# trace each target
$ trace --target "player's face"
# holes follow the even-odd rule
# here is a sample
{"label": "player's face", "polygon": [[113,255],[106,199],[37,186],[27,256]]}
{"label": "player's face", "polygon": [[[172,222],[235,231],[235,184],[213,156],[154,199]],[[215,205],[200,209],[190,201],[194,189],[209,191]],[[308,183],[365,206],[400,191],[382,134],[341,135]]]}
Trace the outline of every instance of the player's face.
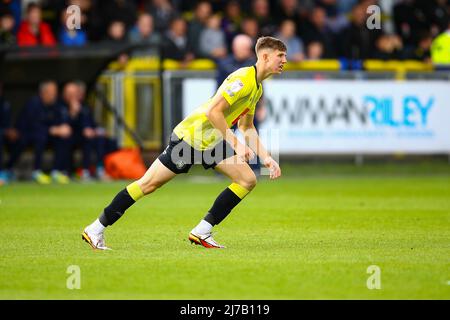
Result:
{"label": "player's face", "polygon": [[275,50],[270,54],[269,58],[271,62],[270,64],[271,72],[276,74],[280,74],[283,70],[284,64],[287,62],[286,53],[285,51]]}

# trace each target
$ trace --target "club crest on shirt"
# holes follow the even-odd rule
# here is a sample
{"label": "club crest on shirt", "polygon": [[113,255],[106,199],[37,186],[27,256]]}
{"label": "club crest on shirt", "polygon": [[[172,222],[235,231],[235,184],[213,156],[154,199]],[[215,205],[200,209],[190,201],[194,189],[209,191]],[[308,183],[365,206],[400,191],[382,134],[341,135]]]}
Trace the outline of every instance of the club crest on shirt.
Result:
{"label": "club crest on shirt", "polygon": [[186,164],[185,162],[180,160],[181,161],[177,161],[176,164],[177,169],[181,170],[182,169],[184,168]]}
{"label": "club crest on shirt", "polygon": [[225,90],[230,97],[232,97],[243,88],[244,85],[241,80],[238,79],[230,84]]}

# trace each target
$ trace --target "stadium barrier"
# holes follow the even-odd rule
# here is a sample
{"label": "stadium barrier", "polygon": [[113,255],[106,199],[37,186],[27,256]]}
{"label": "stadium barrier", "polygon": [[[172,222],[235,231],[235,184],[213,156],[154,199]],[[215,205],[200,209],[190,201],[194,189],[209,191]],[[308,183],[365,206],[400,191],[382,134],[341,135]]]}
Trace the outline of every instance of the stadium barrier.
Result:
{"label": "stadium barrier", "polygon": [[[444,121],[449,117],[447,103],[449,97],[446,89],[450,80],[450,71],[435,71],[431,65],[415,61],[382,61],[370,60],[355,62],[340,60],[320,60],[286,64],[284,73],[265,82],[266,117],[261,126],[261,130],[270,130],[278,134],[280,154],[326,154],[407,153],[449,153],[449,132]],[[185,66],[174,60],[163,60],[154,56],[129,59],[125,65],[113,61],[116,56],[130,48],[98,48],[63,49],[55,48],[32,52],[9,52],[0,59],[0,81],[4,81],[6,98],[12,98],[14,108],[19,109],[26,98],[36,91],[38,81],[49,78],[57,79],[60,83],[75,79],[85,80],[93,89],[89,100],[94,109],[95,118],[104,125],[110,134],[118,138],[120,145],[127,147],[135,146],[137,141],[133,135],[127,134],[130,130],[140,137],[144,148],[157,151],[165,145],[172,129],[188,112],[211,96],[216,88],[216,67],[213,61],[205,59],[193,60]],[[114,112],[105,109],[98,90],[106,97]]]}

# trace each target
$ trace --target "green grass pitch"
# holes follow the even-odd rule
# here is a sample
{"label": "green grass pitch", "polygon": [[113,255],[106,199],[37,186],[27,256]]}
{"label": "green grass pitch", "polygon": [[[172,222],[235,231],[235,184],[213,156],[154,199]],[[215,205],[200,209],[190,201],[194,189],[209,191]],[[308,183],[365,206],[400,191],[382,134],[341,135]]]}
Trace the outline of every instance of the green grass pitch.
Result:
{"label": "green grass pitch", "polygon": [[[139,201],[106,234],[107,244],[114,249],[108,252],[94,251],[81,239],[82,228],[92,221],[127,182],[103,184],[81,184],[40,186],[28,183],[17,183],[0,188],[0,299],[450,299],[450,165],[445,163],[435,167],[405,166],[401,165],[361,168],[349,167],[336,171],[335,166],[321,167],[312,170],[299,166],[286,167],[285,175],[278,181],[271,182],[263,176],[255,189],[216,230],[216,240],[228,247],[224,250],[210,250],[190,244],[187,239],[189,231],[203,216],[221,190],[229,184],[226,180],[200,181],[192,179],[195,175],[179,177],[155,193]],[[368,290],[366,283],[368,278],[367,268],[373,264],[380,268],[381,289]],[[71,290],[65,285],[70,274],[66,271],[72,264],[80,267],[81,288]]]}

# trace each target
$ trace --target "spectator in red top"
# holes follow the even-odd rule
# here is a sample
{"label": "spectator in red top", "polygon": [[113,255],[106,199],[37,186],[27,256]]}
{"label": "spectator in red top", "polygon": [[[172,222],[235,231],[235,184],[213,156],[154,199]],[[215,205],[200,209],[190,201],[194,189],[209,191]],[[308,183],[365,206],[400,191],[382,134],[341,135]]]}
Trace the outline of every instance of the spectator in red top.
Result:
{"label": "spectator in red top", "polygon": [[46,22],[42,22],[41,15],[41,10],[40,6],[35,3],[30,3],[27,7],[26,14],[26,18],[20,25],[17,35],[17,44],[20,46],[35,46],[39,45],[48,46],[52,46],[56,44],[56,41],[50,27]]}

